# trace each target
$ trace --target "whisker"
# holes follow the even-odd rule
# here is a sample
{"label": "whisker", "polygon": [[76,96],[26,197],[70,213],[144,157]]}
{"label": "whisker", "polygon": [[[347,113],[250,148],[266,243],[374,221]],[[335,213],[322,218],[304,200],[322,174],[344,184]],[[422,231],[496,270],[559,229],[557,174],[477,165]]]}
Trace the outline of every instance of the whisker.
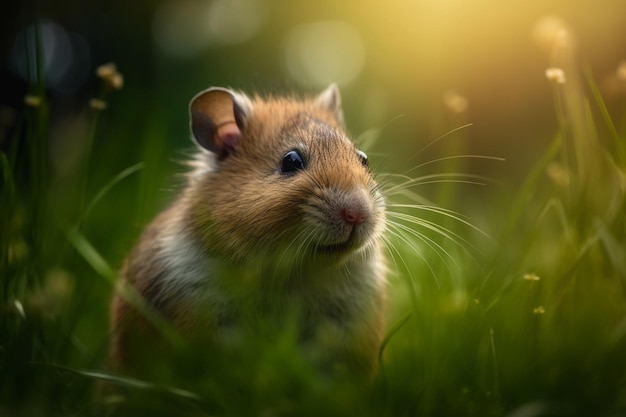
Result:
{"label": "whisker", "polygon": [[433,180],[417,182],[409,186],[416,186],[432,184],[439,184],[444,183],[448,184],[452,183],[459,184],[466,184],[484,186],[488,183],[475,181],[458,179],[443,179],[439,180]]}
{"label": "whisker", "polygon": [[435,139],[430,142],[410,158],[411,159],[415,158],[427,149],[436,143],[452,134],[457,132],[463,129],[473,126],[473,123],[468,123],[466,124],[458,127],[451,130],[447,132]]}
{"label": "whisker", "polygon": [[497,161],[502,162],[507,160],[501,157],[488,156],[484,155],[468,154],[463,154],[461,155],[456,155],[438,158],[425,162],[413,167],[406,172],[408,173],[418,169],[435,163],[449,160],[462,159],[480,159]]}
{"label": "whisker", "polygon": [[383,196],[387,198],[386,207],[392,207],[397,203],[393,203],[393,198],[390,203],[389,199],[390,197],[401,196],[413,201],[422,205],[429,206],[437,207],[437,204],[420,194],[410,189],[406,189],[398,191],[392,195]]}
{"label": "whisker", "polygon": [[[396,208],[409,208],[413,209],[426,211],[431,212],[447,217],[456,221],[468,227],[482,235],[483,237],[487,238],[490,242],[495,243],[492,237],[481,229],[463,218],[462,214],[455,211],[434,206],[428,205],[399,204],[398,204],[388,204],[387,207]],[[396,212],[390,212],[393,213],[398,213]]]}
{"label": "whisker", "polygon": [[[413,242],[409,239],[402,233],[401,234],[402,229],[398,223],[392,221],[388,221],[389,229],[392,234],[399,239],[412,249],[417,256],[422,260],[429,270],[431,274],[435,280],[437,287],[441,289],[440,284],[436,274],[434,270],[428,261],[424,256],[420,250],[414,246]],[[404,260],[399,250],[394,246],[393,248],[395,252],[400,258],[405,268],[409,273],[412,282],[412,274],[410,273],[410,269]],[[413,235],[419,239],[423,239],[416,231]],[[409,231],[414,232],[409,228],[404,227]],[[427,242],[423,242],[426,244],[430,247]],[[433,251],[437,252],[433,247]],[[442,257],[441,256],[438,252],[438,256]]]}
{"label": "whisker", "polygon": [[459,234],[436,223],[428,220],[417,218],[411,215],[405,213],[389,212],[388,213],[391,217],[395,217],[399,219],[425,228],[432,231],[454,243],[457,246],[465,253],[478,268],[482,268],[480,263],[472,251],[479,254],[484,257],[486,253],[468,240],[464,238]]}
{"label": "whisker", "polygon": [[439,258],[441,259],[448,270],[448,272],[452,272],[447,263],[446,262],[446,257],[451,261],[458,267],[458,263],[450,253],[438,243],[431,238],[401,223],[393,222],[397,230],[401,230],[415,237],[420,240],[436,253]]}
{"label": "whisker", "polygon": [[384,190],[386,194],[384,195],[392,195],[399,190],[421,185],[444,182],[457,183],[466,183],[478,185],[485,185],[490,181],[489,178],[483,176],[472,174],[448,173],[443,173],[439,174],[431,174],[413,178],[402,176],[405,181],[390,187]]}
{"label": "whisker", "polygon": [[388,212],[388,215],[412,224],[423,227],[434,232],[447,239],[453,242],[453,243],[467,251],[465,246],[463,244],[468,246],[480,253],[483,253],[477,247],[457,233],[451,230],[439,225],[436,223],[425,219],[421,219],[405,213],[393,212]]}
{"label": "whisker", "polygon": [[[401,274],[398,266],[397,259],[401,261],[403,268],[407,273],[406,278],[410,291],[410,295],[412,303],[416,308],[418,304],[417,299],[417,291],[415,287],[415,283],[413,274],[411,268],[409,268],[401,253],[394,243],[389,238],[385,237],[385,247],[393,260],[396,270],[400,276],[405,276],[405,274]],[[438,286],[438,281],[435,273],[428,262],[419,251],[416,251],[430,271]],[[388,229],[388,232],[392,234],[399,239],[407,243],[403,236],[398,232]]]}
{"label": "whisker", "polygon": [[[385,234],[384,233],[381,237],[381,238],[383,242],[383,248],[387,249],[388,253],[389,252],[391,251],[387,248],[393,246],[393,243],[391,239]],[[399,267],[395,257],[392,254],[391,259],[393,262],[395,269],[394,267],[395,273],[399,275]],[[392,230],[388,230],[388,232],[393,234]]]}

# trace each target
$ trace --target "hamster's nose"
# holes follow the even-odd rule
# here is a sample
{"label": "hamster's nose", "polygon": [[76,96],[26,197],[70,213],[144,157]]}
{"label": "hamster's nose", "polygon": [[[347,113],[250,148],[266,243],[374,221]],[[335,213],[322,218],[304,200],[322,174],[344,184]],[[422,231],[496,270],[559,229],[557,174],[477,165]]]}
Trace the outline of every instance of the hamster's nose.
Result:
{"label": "hamster's nose", "polygon": [[355,226],[363,223],[367,220],[368,214],[367,210],[362,207],[345,207],[341,212],[342,219],[348,224]]}
{"label": "hamster's nose", "polygon": [[360,225],[368,221],[374,208],[371,199],[367,190],[359,188],[345,192],[341,192],[336,201],[337,213],[343,222],[347,225],[352,227]]}

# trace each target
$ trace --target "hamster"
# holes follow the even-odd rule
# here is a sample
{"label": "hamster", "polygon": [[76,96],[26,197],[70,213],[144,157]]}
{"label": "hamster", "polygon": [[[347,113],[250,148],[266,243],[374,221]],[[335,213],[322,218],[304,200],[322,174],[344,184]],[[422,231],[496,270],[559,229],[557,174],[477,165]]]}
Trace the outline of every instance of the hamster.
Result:
{"label": "hamster", "polygon": [[[295,307],[302,318],[302,353],[341,366],[359,375],[372,376],[375,372],[384,329],[385,284],[386,267],[382,245],[385,222],[385,202],[369,168],[366,154],[356,148],[344,131],[340,93],[334,84],[315,97],[302,100],[289,97],[249,97],[239,92],[214,87],[198,93],[189,104],[191,132],[199,150],[191,162],[186,185],[174,202],[147,227],[126,260],[120,274],[121,283],[132,287],[146,303],[183,336],[217,345],[242,344],[243,328],[251,323],[245,315],[261,317],[278,322]],[[116,368],[127,369],[134,367],[133,346],[150,327],[125,296],[117,292],[112,301],[112,357]]]}

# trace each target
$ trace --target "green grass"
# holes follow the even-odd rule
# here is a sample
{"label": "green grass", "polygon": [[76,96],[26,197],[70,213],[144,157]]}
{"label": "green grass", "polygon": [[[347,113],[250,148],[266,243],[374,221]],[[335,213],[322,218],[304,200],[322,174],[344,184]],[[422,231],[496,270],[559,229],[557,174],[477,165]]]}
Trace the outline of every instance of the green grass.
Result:
{"label": "green grass", "polygon": [[[107,304],[115,282],[116,269],[142,226],[165,199],[160,196],[168,170],[152,181],[167,158],[157,117],[137,158],[121,168],[107,149],[91,149],[105,113],[91,112],[87,161],[67,179],[51,179],[46,152],[48,108],[39,85],[32,92],[42,100],[38,106],[26,106],[15,127],[10,147],[0,155],[1,181],[0,304],[0,415],[187,415],[490,416],[614,416],[626,414],[626,128],[612,120],[591,76],[585,88],[567,84],[554,86],[560,130],[534,167],[529,167],[525,182],[515,191],[489,183],[489,196],[482,209],[481,230],[492,236],[488,238],[469,224],[478,211],[456,216],[406,206],[422,203],[408,193],[396,197],[394,210],[441,226],[444,230],[394,217],[401,225],[422,235],[423,241],[409,232],[389,234],[390,283],[388,336],[381,351],[380,374],[370,389],[350,378],[319,375],[300,359],[290,329],[271,339],[261,337],[242,352],[218,352],[177,342],[172,358],[158,354],[151,358],[154,377],[148,381],[111,373],[105,363],[107,344]],[[437,198],[445,208],[461,206],[473,185],[445,181],[438,187]],[[443,173],[464,172],[463,158],[444,160]],[[462,148],[446,148],[441,140],[445,158],[463,154]],[[113,393],[101,389],[104,381],[121,388]],[[468,175],[456,179],[482,181]],[[570,88],[581,94],[572,99]]]}

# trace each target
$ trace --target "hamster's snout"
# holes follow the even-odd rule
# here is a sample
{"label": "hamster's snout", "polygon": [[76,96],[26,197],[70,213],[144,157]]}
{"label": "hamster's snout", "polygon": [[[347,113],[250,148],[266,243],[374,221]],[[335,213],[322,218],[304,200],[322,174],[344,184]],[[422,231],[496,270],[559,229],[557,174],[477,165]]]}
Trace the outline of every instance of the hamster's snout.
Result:
{"label": "hamster's snout", "polygon": [[340,213],[341,217],[345,223],[351,226],[357,226],[364,223],[371,215],[372,207],[371,209],[370,197],[365,193],[361,191],[357,191],[346,195],[341,208],[340,209]]}
{"label": "hamster's snout", "polygon": [[376,216],[373,198],[366,189],[341,190],[334,188],[327,191],[323,204],[313,204],[320,209],[316,227],[319,232],[319,248],[328,253],[340,253],[353,251],[361,247],[370,240],[376,227]]}
{"label": "hamster's snout", "polygon": [[374,202],[371,196],[367,190],[361,188],[348,191],[335,189],[330,193],[325,218],[325,226],[328,231],[327,239],[336,244],[337,243],[347,244],[347,246],[360,246],[368,240],[376,222],[374,210]]}
{"label": "hamster's snout", "polygon": [[370,215],[359,208],[350,207],[342,209],[341,214],[342,218],[347,224],[354,225],[358,225],[363,223],[367,218]]}

